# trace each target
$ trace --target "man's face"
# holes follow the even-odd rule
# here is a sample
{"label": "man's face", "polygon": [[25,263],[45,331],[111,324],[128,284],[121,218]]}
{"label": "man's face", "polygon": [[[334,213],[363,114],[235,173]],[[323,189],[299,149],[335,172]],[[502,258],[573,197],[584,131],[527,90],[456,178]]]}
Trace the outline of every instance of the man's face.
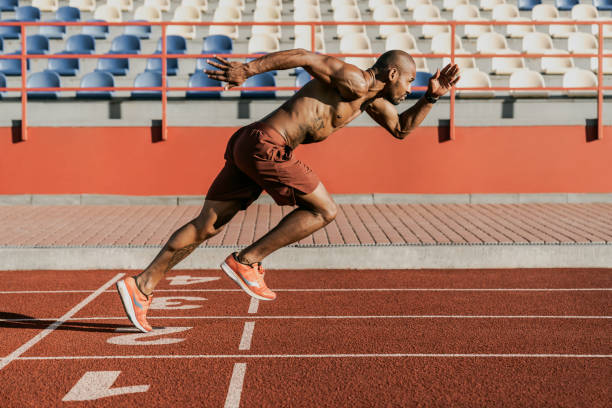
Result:
{"label": "man's face", "polygon": [[406,71],[401,71],[400,69],[396,69],[395,77],[391,79],[387,85],[387,91],[385,99],[394,104],[395,105],[399,105],[411,91],[411,84],[414,80],[416,76],[416,68],[412,68]]}

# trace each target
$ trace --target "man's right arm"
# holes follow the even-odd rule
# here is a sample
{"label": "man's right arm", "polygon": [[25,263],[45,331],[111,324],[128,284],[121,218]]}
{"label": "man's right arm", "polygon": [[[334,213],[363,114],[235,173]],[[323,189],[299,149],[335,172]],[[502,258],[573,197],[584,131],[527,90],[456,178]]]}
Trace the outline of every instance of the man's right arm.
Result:
{"label": "man's right arm", "polygon": [[227,89],[239,85],[249,77],[266,71],[290,69],[297,67],[302,67],[314,77],[325,84],[337,88],[343,98],[352,99],[357,98],[366,94],[369,86],[366,73],[360,69],[333,57],[314,53],[301,49],[294,49],[267,54],[248,63],[244,64],[236,62],[230,62],[224,59],[217,57],[220,63],[209,61],[210,64],[220,69],[220,71],[206,70],[206,72],[211,78],[220,80],[228,83]]}

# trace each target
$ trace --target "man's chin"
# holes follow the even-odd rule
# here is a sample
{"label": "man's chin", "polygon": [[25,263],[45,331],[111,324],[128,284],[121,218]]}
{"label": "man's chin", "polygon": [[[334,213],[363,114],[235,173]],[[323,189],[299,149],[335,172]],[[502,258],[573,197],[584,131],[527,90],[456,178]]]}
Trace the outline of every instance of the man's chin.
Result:
{"label": "man's chin", "polygon": [[394,105],[399,105],[401,102],[401,100],[396,100],[387,98],[388,101]]}

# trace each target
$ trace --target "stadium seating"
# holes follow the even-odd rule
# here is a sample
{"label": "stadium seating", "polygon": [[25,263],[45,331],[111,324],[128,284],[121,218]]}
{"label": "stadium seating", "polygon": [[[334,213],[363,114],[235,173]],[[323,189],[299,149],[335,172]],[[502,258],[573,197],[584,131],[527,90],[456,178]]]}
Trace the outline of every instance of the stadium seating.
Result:
{"label": "stadium seating", "polygon": [[[187,48],[187,42],[183,37],[179,36],[172,35],[168,35],[166,38],[166,52],[169,54],[182,54],[186,52]],[[156,51],[162,52],[162,40],[163,39],[159,38],[156,47]]]}
{"label": "stadium seating", "polygon": [[[27,88],[57,88],[61,87],[61,83],[59,75],[51,70],[33,73],[27,77]],[[27,94],[28,99],[57,99],[59,95],[59,91],[29,91]]]}
{"label": "stadium seating", "polygon": [[121,11],[133,11],[133,0],[107,0],[107,5],[113,6],[117,8]]}
{"label": "stadium seating", "polygon": [[77,8],[69,6],[62,6],[57,9],[56,14],[56,18],[60,21],[80,21],[81,17],[80,10]]}
{"label": "stadium seating", "polygon": [[[563,79],[562,86],[567,88],[576,87],[597,87],[597,78],[595,74],[588,70],[577,68],[572,68],[563,75]],[[594,96],[597,91],[579,90],[567,90],[567,96]]]}
{"label": "stadium seating", "polygon": [[[561,20],[570,21],[570,19],[562,19],[559,17],[559,13],[556,7],[550,4],[537,4],[532,10],[532,19],[536,21]],[[577,27],[574,25],[557,25],[551,24],[549,27],[549,34],[554,38],[567,38],[568,35],[573,32],[577,32]]]}
{"label": "stadium seating", "polygon": [[122,22],[122,14],[120,9],[114,6],[106,4],[108,5],[103,5],[96,8],[94,12],[94,19],[107,21],[108,22]]}
{"label": "stadium seating", "polygon": [[96,0],[70,0],[69,2],[69,6],[77,8],[81,11],[92,12],[96,9]]}
{"label": "stadium seating", "polygon": [[572,9],[575,5],[579,4],[579,0],[555,0],[555,5],[559,11],[560,10],[567,11]]}
{"label": "stadium seating", "polygon": [[[66,26],[52,25],[54,26],[40,26],[39,30],[39,34],[43,35],[48,39],[63,39],[65,35],[66,31]],[[53,19],[55,20],[50,20],[50,22],[58,22],[61,20]]]}
{"label": "stadium seating", "polygon": [[248,54],[259,53],[266,53],[275,52],[280,50],[280,44],[277,38],[269,34],[262,33],[262,34],[255,35],[250,38],[248,44]]}
{"label": "stadium seating", "polygon": [[182,6],[191,6],[195,7],[201,11],[202,13],[206,13],[208,10],[208,4],[207,0],[182,0],[181,3]]}
{"label": "stadium seating", "polygon": [[142,20],[152,22],[162,22],[162,15],[161,11],[157,8],[152,6],[146,5],[142,5],[137,8],[134,13],[134,20]]}
{"label": "stadium seating", "polygon": [[141,49],[140,39],[134,35],[124,34],[116,37],[112,40],[110,51],[112,53],[135,54],[139,53]]}
{"label": "stadium seating", "polygon": [[[305,5],[301,3],[294,11],[293,14],[293,21],[322,21],[321,14],[319,6]],[[294,28],[294,34],[296,38],[303,35],[310,35],[311,30],[310,26],[302,25],[296,25]],[[315,33],[319,34],[323,33],[323,26],[315,26]]]}
{"label": "stadium seating", "polygon": [[[162,87],[162,76],[160,72],[154,71],[146,71],[137,75],[134,81],[134,87],[138,88],[153,87]],[[135,90],[131,92],[131,97],[134,99],[161,99],[162,91],[146,90]],[[165,85],[169,86],[168,83]]]}
{"label": "stadium seating", "polygon": [[[91,36],[95,39],[106,39],[109,33],[109,27],[105,25],[93,25],[91,26],[82,26],[82,34]],[[88,20],[88,22],[102,22],[105,20]]]}
{"label": "stadium seating", "polygon": [[311,74],[304,70],[299,73],[296,77],[295,86],[298,87],[302,87],[309,82],[312,79]]}
{"label": "stadium seating", "polygon": [[66,41],[66,51],[82,54],[92,54],[95,50],[95,40],[93,36],[86,34],[76,34],[69,37]]}
{"label": "stadium seating", "polygon": [[167,12],[170,11],[171,5],[170,0],[145,0],[144,5],[155,7],[161,11]]}
{"label": "stadium seating", "polygon": [[39,9],[35,7],[31,6],[19,6],[15,11],[15,16],[18,21],[36,21],[40,20],[41,15]]}
{"label": "stadium seating", "polygon": [[49,40],[44,35],[38,34],[35,34],[26,36],[26,49],[28,54],[46,54],[49,50]]}
{"label": "stadium seating", "polygon": [[[161,73],[162,69],[162,62],[161,58],[147,58],[147,64],[145,70],[148,71],[152,71]],[[177,75],[179,67],[178,60],[177,58],[167,58],[166,73],[169,76],[173,76]],[[157,50],[154,54],[161,54]]]}
{"label": "stadium seating", "polygon": [[519,10],[531,10],[537,5],[542,3],[542,1],[540,0],[518,0],[518,6]]}
{"label": "stadium seating", "polygon": [[457,90],[456,95],[463,98],[489,98],[495,96],[495,92],[486,88],[491,88],[491,82],[489,76],[485,73],[477,69],[466,69],[461,74],[461,76],[457,84],[457,87],[482,88],[482,90]]}
{"label": "stadium seating", "polygon": [[[201,22],[201,13],[199,9],[193,6],[178,6],[175,10],[172,21],[179,22]],[[179,35],[187,39],[194,39],[196,34],[195,26],[191,25],[172,25],[167,28],[167,35]]]}
{"label": "stadium seating", "polygon": [[[451,54],[451,38],[450,33],[438,33],[432,38],[431,45],[431,52],[435,54]],[[463,47],[461,39],[458,35],[455,35],[455,51],[463,50]]]}
{"label": "stadium seating", "polygon": [[527,69],[521,69],[513,72],[509,79],[509,87],[517,89],[511,91],[510,94],[514,97],[549,97],[549,92],[544,90],[540,91],[532,90],[522,91],[518,89],[522,88],[545,87],[545,81],[541,74],[538,72]]}
{"label": "stadium seating", "polygon": [[[0,38],[3,38],[4,40],[11,39],[20,39],[20,27],[18,26],[0,26]],[[7,19],[9,20],[4,20],[2,21],[9,22],[14,22],[18,20],[12,19]]]}
{"label": "stadium seating", "polygon": [[363,70],[365,70],[372,67],[374,64],[376,60],[375,58],[363,57],[347,57],[343,59],[347,63],[354,65]]}
{"label": "stadium seating", "polygon": [[501,4],[505,4],[505,0],[480,0],[479,9],[485,11],[492,11],[495,6]]}
{"label": "stadium seating", "polygon": [[[274,76],[267,72],[263,72],[265,73],[258,74],[248,78],[243,85],[245,87],[264,87],[275,86]],[[273,91],[243,90],[240,94],[240,98],[254,98],[258,99],[275,98],[277,92]]]}
{"label": "stadium seating", "polygon": [[[491,60],[491,73],[498,75],[512,75],[515,71],[526,68],[526,64],[524,58],[520,57],[493,57]],[[514,50],[506,49],[493,51],[494,53],[501,54],[519,54],[519,52]]]}
{"label": "stadium seating", "polygon": [[232,40],[228,36],[222,35],[211,35],[204,38],[202,53],[208,53],[229,54],[233,52],[233,44]]}
{"label": "stadium seating", "polygon": [[[484,21],[487,19],[481,18],[477,7],[473,5],[467,4],[462,4],[455,7],[453,11],[453,20],[462,21],[467,21],[471,20],[476,21]],[[465,36],[468,38],[477,38],[484,33],[493,32],[493,27],[489,25],[464,25]]]}
{"label": "stadium seating", "polygon": [[[0,88],[5,88],[7,87],[6,78],[4,74],[0,73]],[[5,93],[5,91],[0,91],[0,100]]]}
{"label": "stadium seating", "polygon": [[39,9],[39,11],[46,12],[53,12],[57,11],[58,7],[58,0],[32,0],[32,6]]}
{"label": "stadium seating", "polygon": [[[21,76],[21,59],[0,59],[0,72],[7,76]],[[16,51],[5,54],[6,55],[20,55],[20,51]],[[26,61],[26,70],[29,70],[30,66],[30,61],[28,58]]]}
{"label": "stadium seating", "polygon": [[238,8],[241,12],[246,10],[245,9],[245,0],[219,0],[217,7],[229,7]]}
{"label": "stadium seating", "polygon": [[347,54],[355,54],[372,53],[371,42],[367,35],[362,33],[353,33],[344,36],[340,41],[340,52]]}
{"label": "stadium seating", "polygon": [[[101,71],[95,71],[84,75],[80,83],[80,88],[114,87],[114,78],[110,73]],[[91,91],[84,90],[76,92],[76,98],[102,99],[109,99],[112,97],[113,91]]]}
{"label": "stadium seating", "polygon": [[443,0],[442,10],[448,10],[453,11],[457,6],[462,5],[468,5],[470,4],[469,0]]}
{"label": "stadium seating", "polygon": [[598,45],[597,38],[593,35],[588,33],[580,32],[569,34],[568,41],[568,52],[581,54],[579,53],[590,54],[597,53]]}
{"label": "stadium seating", "polygon": [[[52,58],[48,60],[48,66],[47,70],[56,72],[59,76],[76,76],[80,68],[79,58]],[[68,55],[71,53],[63,51],[56,54],[57,55]]]}
{"label": "stadium seating", "polygon": [[612,10],[612,0],[593,0],[593,4],[599,11],[604,10],[608,11]]}
{"label": "stadium seating", "polygon": [[[206,74],[200,71],[201,72],[196,72],[190,76],[188,83],[188,88],[203,87],[221,87],[222,85],[220,81],[209,78]],[[222,96],[220,91],[208,91],[192,90],[188,90],[185,95],[187,99],[218,99]]]}
{"label": "stadium seating", "polygon": [[432,0],[406,0],[405,5],[405,10],[408,11],[413,11],[417,6],[422,5],[433,5]]}
{"label": "stadium seating", "polygon": [[[439,8],[433,5],[420,5],[414,8],[412,17],[414,21],[420,21],[435,22],[446,21],[441,16]],[[450,26],[444,25],[422,25],[422,36],[426,38],[433,38],[436,34],[443,33],[450,33]]]}
{"label": "stadium seating", "polygon": [[[132,26],[126,26],[125,29],[124,34],[133,35],[139,38],[140,39],[149,39],[151,34],[151,26],[143,25],[134,25]],[[140,22],[145,20],[133,20],[136,22]]]}
{"label": "stadium seating", "polygon": [[[213,22],[238,22],[242,21],[241,12],[239,8],[233,7],[217,7],[214,13],[213,18]],[[221,26],[222,25],[217,26],[213,25],[209,27],[209,35],[221,34],[229,36],[230,38],[234,40],[238,39],[238,26],[225,25]]]}
{"label": "stadium seating", "polygon": [[[362,21],[360,12],[358,8],[354,6],[339,6],[334,10],[333,15],[333,20],[338,21],[355,22]],[[354,33],[366,33],[365,26],[361,25],[338,25],[336,31],[337,29],[337,37],[341,39],[344,35]]]}
{"label": "stadium seating", "polygon": [[[431,73],[424,71],[417,71],[415,78],[411,85],[413,87],[420,87],[422,86],[427,87],[431,76]],[[426,92],[426,90],[419,90],[417,91],[412,91],[408,94],[407,98],[412,99],[417,99],[422,97]]]}
{"label": "stadium seating", "polygon": [[0,0],[0,11],[15,11],[18,6],[18,0]]}
{"label": "stadium seating", "polygon": [[279,13],[282,12],[282,0],[256,0],[256,4],[255,5],[256,9],[276,9]]}
{"label": "stadium seating", "polygon": [[[312,51],[312,45],[311,38],[310,34],[304,35],[296,36],[294,42],[294,48],[302,48],[307,50]],[[315,52],[325,53],[326,51],[325,43],[321,34],[316,34],[315,39]]]}
{"label": "stadium seating", "polygon": [[128,73],[129,69],[129,58],[99,58],[97,65],[96,72],[107,72],[115,76],[124,76]]}
{"label": "stadium seating", "polygon": [[[276,8],[257,8],[253,15],[253,21],[258,22],[267,22],[271,21],[278,22],[282,21],[280,10]],[[263,25],[255,25],[251,27],[251,33],[253,37],[260,34],[267,34],[271,35],[275,37],[279,40],[281,39],[281,31],[280,26],[276,25],[271,26]]]}
{"label": "stadium seating", "polygon": [[[492,20],[497,21],[531,21],[525,17],[520,17],[520,13],[518,7],[513,4],[497,4],[492,11]],[[535,26],[531,25],[524,25],[507,25],[506,30],[507,36],[513,38],[521,38],[528,33],[535,32]]]}
{"label": "stadium seating", "polygon": [[[381,22],[390,21],[396,22],[399,21],[404,21],[399,10],[396,6],[392,5],[381,5],[374,11],[373,16],[373,20]],[[385,39],[390,35],[394,33],[404,33],[408,32],[408,27],[404,25],[379,25],[379,37]]]}

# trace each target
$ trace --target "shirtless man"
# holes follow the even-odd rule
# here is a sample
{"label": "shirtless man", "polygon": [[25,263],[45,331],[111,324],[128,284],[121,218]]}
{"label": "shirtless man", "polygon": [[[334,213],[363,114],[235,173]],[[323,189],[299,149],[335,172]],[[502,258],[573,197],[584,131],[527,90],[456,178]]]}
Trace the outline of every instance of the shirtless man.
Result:
{"label": "shirtless man", "polygon": [[246,209],[265,189],[279,205],[298,206],[270,231],[248,247],[229,255],[221,265],[222,270],[250,296],[263,300],[274,300],[276,296],[265,284],[262,260],[276,250],[302,239],[330,223],[336,216],[337,206],[316,175],[304,164],[291,155],[293,151],[300,144],[321,142],[336,130],[343,127],[365,111],[395,138],[403,139],[422,122],[438,98],[447,93],[458,80],[458,67],[450,64],[435,73],[429,81],[427,93],[410,108],[398,115],[395,106],[406,98],[416,74],[415,62],[409,54],[398,50],[389,51],[380,56],[374,66],[364,71],[339,59],[298,49],[272,53],[247,63],[233,62],[217,57],[218,62],[208,62],[219,70],[206,70],[211,78],[227,82],[226,89],[241,85],[248,77],[268,71],[304,67],[314,78],[277,109],[259,121],[238,130],[229,140],[224,156],[227,162],[210,187],[200,214],[173,234],[152,263],[139,275],[118,281],[117,287],[127,315],[134,325],[144,333],[152,330],[145,317],[151,301],[153,289],[166,273],[207,239],[218,234],[238,211]]}

